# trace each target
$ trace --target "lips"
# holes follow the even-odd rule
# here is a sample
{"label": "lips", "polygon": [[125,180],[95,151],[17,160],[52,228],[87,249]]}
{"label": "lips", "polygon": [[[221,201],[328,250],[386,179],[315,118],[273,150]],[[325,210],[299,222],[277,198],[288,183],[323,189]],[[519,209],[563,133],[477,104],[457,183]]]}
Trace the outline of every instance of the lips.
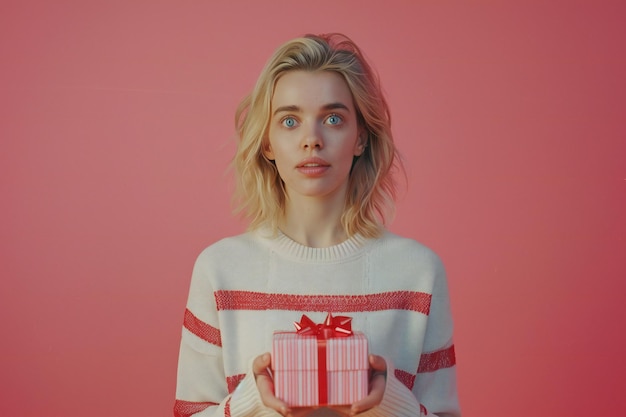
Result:
{"label": "lips", "polygon": [[297,168],[323,167],[329,167],[330,165],[328,162],[322,159],[317,157],[312,157],[314,158],[308,158],[300,162],[297,166]]}
{"label": "lips", "polygon": [[323,175],[330,167],[330,164],[326,161],[322,159],[317,157],[308,158],[300,162],[296,167],[299,172],[307,176],[311,177],[315,177]]}

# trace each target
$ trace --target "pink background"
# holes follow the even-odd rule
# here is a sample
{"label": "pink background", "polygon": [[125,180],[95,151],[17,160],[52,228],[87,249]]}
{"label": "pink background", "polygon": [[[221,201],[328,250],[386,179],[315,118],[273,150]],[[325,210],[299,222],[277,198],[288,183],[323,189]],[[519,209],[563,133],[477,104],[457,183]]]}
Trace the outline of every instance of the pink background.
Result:
{"label": "pink background", "polygon": [[491,2],[311,1],[307,2],[109,1],[3,1],[0,7],[0,383],[2,416],[169,416],[173,405],[177,351],[191,268],[198,251],[221,237],[243,231],[243,224],[230,215],[229,197],[233,185],[226,170],[233,151],[233,113],[238,102],[251,87],[268,55],[283,41],[306,32],[344,31],[362,46],[382,77],[394,118],[394,130],[408,169],[409,183],[401,198],[392,230],[424,242],[440,253],[448,269],[455,319],[460,398],[466,416],[616,416],[626,409],[624,305],[626,286],[626,39],[624,2]]}

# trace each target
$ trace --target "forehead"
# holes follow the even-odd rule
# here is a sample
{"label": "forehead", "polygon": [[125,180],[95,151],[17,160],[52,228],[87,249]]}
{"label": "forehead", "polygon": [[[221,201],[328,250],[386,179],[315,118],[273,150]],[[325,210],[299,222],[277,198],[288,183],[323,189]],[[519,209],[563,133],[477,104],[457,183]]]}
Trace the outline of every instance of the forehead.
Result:
{"label": "forehead", "polygon": [[350,109],[353,109],[353,100],[351,92],[343,76],[336,72],[332,71],[315,71],[293,70],[285,73],[276,82],[271,102],[273,108],[284,106],[297,106],[303,108],[324,106],[330,103],[341,103],[345,105]]}

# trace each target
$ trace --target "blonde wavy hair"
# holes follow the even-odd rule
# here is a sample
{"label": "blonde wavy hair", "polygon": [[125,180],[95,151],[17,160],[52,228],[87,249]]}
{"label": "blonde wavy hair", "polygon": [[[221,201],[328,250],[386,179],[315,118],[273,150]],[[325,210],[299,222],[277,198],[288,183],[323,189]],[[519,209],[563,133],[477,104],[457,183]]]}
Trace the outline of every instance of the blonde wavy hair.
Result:
{"label": "blonde wavy hair", "polygon": [[262,71],[253,90],[240,104],[236,112],[235,120],[238,137],[237,149],[233,162],[237,181],[234,196],[237,211],[242,212],[249,221],[249,230],[268,225],[275,234],[285,209],[287,197],[283,182],[274,163],[266,158],[263,152],[268,142],[268,129],[271,113],[271,100],[276,82],[286,72],[295,70],[316,71],[334,71],[345,79],[354,100],[359,126],[367,135],[365,151],[354,160],[350,175],[344,210],[341,220],[342,225],[348,236],[359,234],[366,237],[376,237],[380,235],[386,222],[393,213],[396,188],[393,173],[398,169],[403,170],[391,132],[391,120],[388,106],[381,90],[379,79],[356,44],[343,34],[309,35],[289,41],[277,49]]}

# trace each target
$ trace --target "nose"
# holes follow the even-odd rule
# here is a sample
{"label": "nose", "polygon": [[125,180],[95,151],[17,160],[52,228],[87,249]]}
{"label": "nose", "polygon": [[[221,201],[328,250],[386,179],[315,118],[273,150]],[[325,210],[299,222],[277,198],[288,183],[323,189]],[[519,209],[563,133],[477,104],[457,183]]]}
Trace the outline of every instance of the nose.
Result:
{"label": "nose", "polygon": [[319,127],[313,125],[310,129],[304,130],[303,135],[302,141],[302,145],[304,149],[322,149],[324,145],[323,142],[323,138]]}

